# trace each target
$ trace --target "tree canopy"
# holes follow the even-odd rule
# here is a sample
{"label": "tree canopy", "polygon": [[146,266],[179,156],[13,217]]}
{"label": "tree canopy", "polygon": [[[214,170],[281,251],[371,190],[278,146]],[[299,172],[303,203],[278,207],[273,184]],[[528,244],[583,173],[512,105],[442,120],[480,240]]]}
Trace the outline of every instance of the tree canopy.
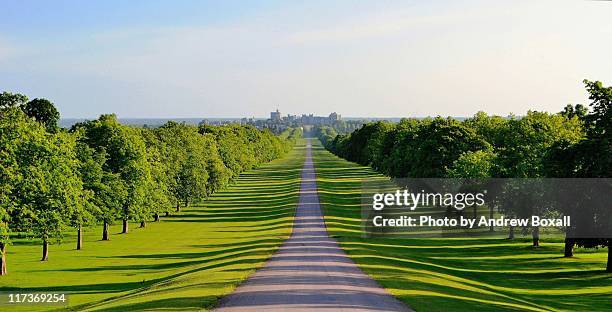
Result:
{"label": "tree canopy", "polygon": [[110,240],[109,225],[120,219],[123,224],[123,233],[128,233],[130,221],[140,222],[140,227],[145,227],[147,220],[159,221],[162,213],[169,214],[173,206],[177,208],[202,200],[225,187],[242,172],[279,157],[290,149],[301,132],[291,129],[278,136],[267,130],[262,131],[250,126],[232,125],[200,128],[170,121],[158,128],[134,127],[121,124],[114,114],[102,115],[97,119],[78,123],[69,130],[58,128],[59,113],[51,101],[44,99],[29,100],[25,95],[2,92],[0,96],[0,252],[2,256],[1,275],[6,274],[6,252],[12,232],[18,231],[41,241],[43,246],[42,260],[48,260],[49,245],[60,241],[68,229],[77,229],[77,250],[83,248],[82,240],[83,226],[103,224],[102,240]]}

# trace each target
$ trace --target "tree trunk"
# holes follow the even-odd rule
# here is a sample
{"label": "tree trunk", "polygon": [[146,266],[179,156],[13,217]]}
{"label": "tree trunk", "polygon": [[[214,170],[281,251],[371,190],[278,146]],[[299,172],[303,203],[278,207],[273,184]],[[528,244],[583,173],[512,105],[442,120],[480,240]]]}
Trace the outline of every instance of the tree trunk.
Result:
{"label": "tree trunk", "polygon": [[514,226],[510,226],[509,229],[509,234],[508,239],[511,240],[515,238],[515,228]]}
{"label": "tree trunk", "polygon": [[123,219],[123,227],[122,234],[126,234],[129,233],[129,228],[128,221],[127,219]]}
{"label": "tree trunk", "polygon": [[573,251],[575,243],[574,239],[565,237],[564,257],[573,257]]}
{"label": "tree trunk", "polygon": [[612,239],[609,238],[608,241],[608,258],[607,267],[606,271],[608,272],[612,272],[612,262],[611,264],[612,256]]}
{"label": "tree trunk", "polygon": [[82,237],[82,226],[80,223],[77,230],[77,244],[76,249],[81,251],[83,242]]}
{"label": "tree trunk", "polygon": [[46,239],[44,239],[43,242],[43,246],[42,257],[41,261],[48,261],[48,243]]}
{"label": "tree trunk", "polygon": [[180,212],[180,204],[178,201],[176,204],[176,212]]}
{"label": "tree trunk", "polygon": [[159,213],[155,213],[154,218],[154,222],[158,222],[160,221],[160,217]]}
{"label": "tree trunk", "polygon": [[146,221],[144,220],[142,220],[140,224],[140,228],[145,228],[146,226]]}
{"label": "tree trunk", "polygon": [[165,215],[167,217],[170,215],[168,210],[167,212],[166,210]]}
{"label": "tree trunk", "polygon": [[6,258],[7,248],[5,244],[4,243],[0,243],[1,262],[0,263],[0,276],[8,274],[7,273],[7,267]]}
{"label": "tree trunk", "polygon": [[[492,219],[493,219],[494,215],[493,205],[490,205],[489,210],[489,218]],[[489,230],[490,232],[494,232],[494,226],[492,222],[490,222],[490,226]]]}
{"label": "tree trunk", "polygon": [[535,227],[532,229],[533,247],[539,247],[539,227]]}
{"label": "tree trunk", "polygon": [[105,241],[109,241],[109,225],[107,221],[104,221],[103,228],[103,235],[102,240]]}

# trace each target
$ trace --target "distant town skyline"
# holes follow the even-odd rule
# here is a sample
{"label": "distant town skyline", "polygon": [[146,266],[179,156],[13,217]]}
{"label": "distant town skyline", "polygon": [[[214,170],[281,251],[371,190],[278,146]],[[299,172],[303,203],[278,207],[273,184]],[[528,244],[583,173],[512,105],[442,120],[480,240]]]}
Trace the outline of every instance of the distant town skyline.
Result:
{"label": "distant town skyline", "polygon": [[523,114],[528,110],[556,112],[569,103],[588,103],[581,81],[586,78],[612,85],[612,28],[609,21],[612,14],[612,2],[606,1],[421,1],[215,1],[180,0],[176,1],[35,1],[3,1],[0,23],[0,90],[26,94],[31,98],[42,97],[53,100],[64,118],[94,118],[103,113],[114,113],[123,118],[194,118],[267,117],[271,108],[290,114],[309,112],[322,116],[332,111],[342,112],[346,116],[383,117],[470,116],[479,111],[505,116],[510,113]]}

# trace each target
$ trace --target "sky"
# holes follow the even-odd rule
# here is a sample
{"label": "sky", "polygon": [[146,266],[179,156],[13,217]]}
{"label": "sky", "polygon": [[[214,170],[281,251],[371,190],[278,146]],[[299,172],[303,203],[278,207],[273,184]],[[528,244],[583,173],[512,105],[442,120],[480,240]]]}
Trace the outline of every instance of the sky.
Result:
{"label": "sky", "polygon": [[549,1],[450,1],[315,1],[171,1],[141,0],[70,1],[0,0],[0,90],[27,94],[30,98],[43,97],[52,100],[64,118],[94,118],[103,113],[114,113],[123,118],[177,118],[264,117],[277,108],[283,113],[327,115],[334,110],[344,116],[368,117],[470,116],[479,111],[500,115],[523,114],[528,110],[556,112],[569,103],[589,103],[581,80],[588,78],[612,86],[612,1],[553,0]]}

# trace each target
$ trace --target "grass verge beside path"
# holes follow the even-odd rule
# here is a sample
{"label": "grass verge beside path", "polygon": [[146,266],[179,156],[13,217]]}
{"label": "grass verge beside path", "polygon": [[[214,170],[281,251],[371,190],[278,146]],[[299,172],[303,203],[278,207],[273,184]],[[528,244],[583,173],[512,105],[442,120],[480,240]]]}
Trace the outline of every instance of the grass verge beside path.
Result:
{"label": "grass verge beside path", "polygon": [[313,159],[316,169],[319,195],[329,233],[339,241],[342,247],[361,268],[401,300],[418,311],[486,311],[527,310],[612,311],[612,274],[604,272],[607,254],[607,250],[576,249],[574,258],[564,259],[562,238],[543,238],[541,248],[531,248],[531,237],[508,240],[501,238],[453,238],[445,239],[423,238],[419,239],[377,238],[361,238],[360,225],[360,184],[363,179],[385,179],[371,169],[346,161],[331,154],[313,139]]}
{"label": "grass verge beside path", "polygon": [[[301,140],[293,151],[283,158],[241,175],[235,184],[200,204],[184,209],[178,214],[164,218],[158,223],[148,223],[145,229],[134,228],[129,234],[119,235],[120,225],[111,227],[111,241],[101,241],[101,228],[87,228],[84,239],[84,250],[76,251],[74,237],[70,236],[60,245],[51,245],[49,262],[40,262],[41,247],[38,241],[17,240],[9,249],[8,262],[9,275],[0,277],[0,291],[32,292],[37,291],[68,292],[71,310],[122,311],[198,310],[213,306],[219,297],[229,293],[256,269],[260,267],[290,234],[295,209],[299,195],[300,174],[304,159],[304,141]],[[27,306],[22,311],[51,310],[59,307]]]}

